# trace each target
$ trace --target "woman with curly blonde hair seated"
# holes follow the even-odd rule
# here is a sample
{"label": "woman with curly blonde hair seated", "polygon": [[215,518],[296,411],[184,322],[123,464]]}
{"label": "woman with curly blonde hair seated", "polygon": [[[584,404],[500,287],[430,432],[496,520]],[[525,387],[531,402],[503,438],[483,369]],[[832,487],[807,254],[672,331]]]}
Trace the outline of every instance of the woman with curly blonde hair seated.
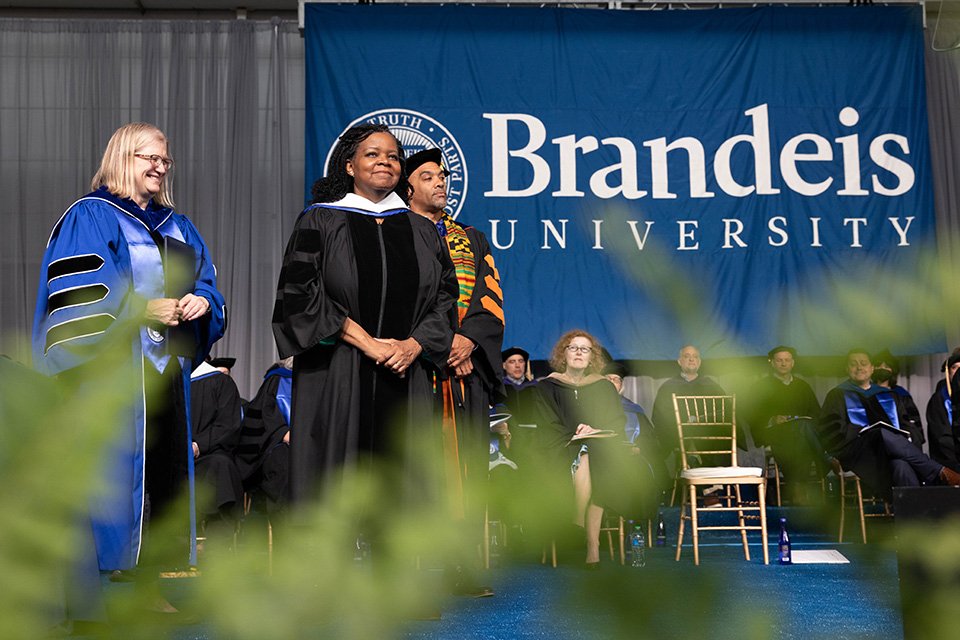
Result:
{"label": "woman with curly blonde hair seated", "polygon": [[598,373],[604,365],[601,347],[597,340],[586,331],[573,330],[564,334],[553,348],[551,365],[555,372],[540,381],[536,388],[537,406],[543,418],[538,426],[538,437],[541,448],[554,454],[553,461],[565,463],[571,471],[574,489],[574,524],[585,529],[587,547],[586,560],[588,568],[595,568],[599,562],[599,534],[605,506],[613,508],[620,494],[617,488],[618,471],[614,462],[620,458],[621,441],[626,420],[618,394],[613,384]]}

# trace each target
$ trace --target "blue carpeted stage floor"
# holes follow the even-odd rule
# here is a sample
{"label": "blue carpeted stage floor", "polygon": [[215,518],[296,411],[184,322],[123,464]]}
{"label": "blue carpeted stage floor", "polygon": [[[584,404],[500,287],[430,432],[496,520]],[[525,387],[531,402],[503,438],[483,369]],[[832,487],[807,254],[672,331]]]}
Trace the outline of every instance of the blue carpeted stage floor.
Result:
{"label": "blue carpeted stage floor", "polygon": [[[584,571],[581,551],[566,553],[557,569],[521,558],[504,558],[488,572],[480,572],[480,577],[497,591],[494,598],[468,599],[447,595],[440,597],[442,620],[426,622],[402,621],[394,626],[395,637],[434,639],[591,639],[595,638],[720,639],[845,639],[898,640],[903,638],[896,555],[888,545],[877,542],[836,544],[835,534],[811,532],[803,522],[804,512],[798,508],[771,509],[769,515],[771,564],[765,567],[755,533],[752,538],[750,562],[744,560],[738,537],[726,532],[708,532],[701,535],[700,566],[694,566],[688,535],[680,562],[674,562],[677,508],[665,510],[671,548],[647,549],[646,567],[635,568],[610,561],[604,549],[600,571]],[[776,541],[781,513],[792,523],[793,549],[837,549],[851,561],[847,564],[776,565]],[[230,637],[206,622],[193,626],[165,630],[156,636],[197,640]],[[180,606],[189,598],[192,580],[162,580],[162,588],[174,604]],[[341,638],[342,634],[335,624],[303,631],[297,638]],[[114,629],[114,637],[125,637],[123,627]],[[107,589],[130,588],[105,582]],[[427,575],[439,583],[439,571]],[[854,527],[847,534],[859,541]]]}

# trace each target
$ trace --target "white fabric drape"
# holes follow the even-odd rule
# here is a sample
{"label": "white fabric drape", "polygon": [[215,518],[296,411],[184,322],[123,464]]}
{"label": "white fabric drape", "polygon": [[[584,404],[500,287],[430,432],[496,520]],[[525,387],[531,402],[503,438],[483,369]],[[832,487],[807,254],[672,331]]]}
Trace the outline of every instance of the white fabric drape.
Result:
{"label": "white fabric drape", "polygon": [[218,283],[229,304],[229,324],[226,336],[215,348],[215,354],[239,357],[234,375],[244,396],[254,393],[267,366],[277,358],[269,325],[283,248],[303,201],[303,42],[294,23],[278,21],[109,21],[0,19],[0,218],[4,230],[0,238],[0,352],[29,363],[28,346],[20,339],[30,333],[42,252],[53,223],[74,200],[87,192],[108,138],[121,125],[138,120],[153,123],[167,134],[175,161],[174,194],[178,211],[189,216],[203,235],[218,269]]}

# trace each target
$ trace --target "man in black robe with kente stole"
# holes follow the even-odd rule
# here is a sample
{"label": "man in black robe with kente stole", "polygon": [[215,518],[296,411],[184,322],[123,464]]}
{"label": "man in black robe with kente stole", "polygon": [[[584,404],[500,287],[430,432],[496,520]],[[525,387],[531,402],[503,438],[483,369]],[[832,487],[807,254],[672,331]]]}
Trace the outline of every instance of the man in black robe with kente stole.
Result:
{"label": "man in black robe with kente stole", "polygon": [[[504,320],[499,276],[486,238],[482,232],[457,222],[444,211],[447,202],[446,177],[450,174],[442,167],[442,155],[440,149],[428,149],[412,155],[406,165],[410,190],[409,207],[414,212],[432,221],[446,244],[455,267],[459,288],[457,306],[458,324],[447,363],[451,377],[443,381],[437,380],[436,388],[443,400],[443,446],[451,513],[455,519],[463,519],[469,540],[481,531],[485,504],[483,488],[488,476],[490,432],[489,425],[489,407],[504,399],[500,357],[504,328]],[[493,595],[492,590],[476,583],[463,568],[457,567],[448,581],[453,592],[459,595],[481,597]]]}

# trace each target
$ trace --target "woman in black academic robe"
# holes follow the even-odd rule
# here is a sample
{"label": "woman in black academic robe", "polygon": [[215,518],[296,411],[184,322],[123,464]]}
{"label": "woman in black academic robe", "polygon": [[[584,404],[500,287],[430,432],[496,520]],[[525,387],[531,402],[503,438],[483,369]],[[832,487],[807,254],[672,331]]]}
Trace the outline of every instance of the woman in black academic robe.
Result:
{"label": "woman in black academic robe", "polygon": [[[432,371],[442,371],[452,340],[458,287],[452,263],[432,223],[408,210],[398,194],[405,194],[402,147],[385,126],[364,124],[344,132],[331,157],[328,174],[313,185],[313,203],[300,215],[285,253],[273,321],[274,333],[281,357],[294,356],[291,425],[291,495],[294,502],[312,496],[331,471],[385,454],[393,446],[412,456],[416,446],[415,427],[427,428],[431,422],[416,407],[431,406]],[[398,489],[408,493],[413,488],[399,483]]]}
{"label": "woman in black academic robe", "polygon": [[[609,508],[622,514],[629,506],[629,496],[619,487],[626,473],[626,450],[622,444],[626,417],[616,389],[611,382],[596,372],[603,366],[599,343],[587,332],[575,330],[566,333],[554,347],[551,363],[556,372],[539,381],[535,389],[537,407],[542,417],[537,430],[538,444],[546,459],[546,464],[556,472],[571,473],[575,501],[573,523],[585,529],[587,547],[586,562],[589,567],[595,567],[599,561],[599,535],[604,509]],[[563,476],[547,472],[558,480]],[[575,436],[583,440],[572,441]]]}

